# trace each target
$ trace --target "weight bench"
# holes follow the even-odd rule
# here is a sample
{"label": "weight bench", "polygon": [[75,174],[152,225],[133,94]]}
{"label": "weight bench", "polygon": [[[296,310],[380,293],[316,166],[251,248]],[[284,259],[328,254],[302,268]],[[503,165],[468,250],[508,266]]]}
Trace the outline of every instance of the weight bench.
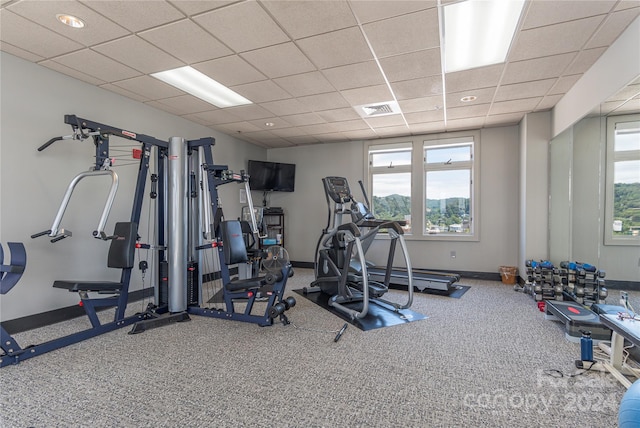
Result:
{"label": "weight bench", "polygon": [[[100,325],[96,312],[96,307],[118,306],[116,313],[116,320],[123,317],[127,299],[128,289],[128,283],[131,271],[134,265],[135,245],[137,238],[137,224],[132,222],[120,222],[115,225],[114,234],[110,238],[111,242],[108,254],[107,266],[110,268],[123,269],[120,282],[108,281],[64,280],[54,280],[53,287],[79,293],[85,311],[94,328]],[[105,298],[89,298],[88,292],[103,294],[115,295],[115,297]]]}

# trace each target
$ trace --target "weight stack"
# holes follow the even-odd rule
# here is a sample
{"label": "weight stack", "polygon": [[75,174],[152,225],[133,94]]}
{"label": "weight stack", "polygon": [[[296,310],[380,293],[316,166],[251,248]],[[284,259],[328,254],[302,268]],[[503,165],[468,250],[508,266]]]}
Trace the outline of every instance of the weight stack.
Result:
{"label": "weight stack", "polygon": [[[198,272],[199,272],[197,263],[192,261],[187,263],[187,305],[190,306],[198,305]],[[160,262],[159,273],[160,282],[159,287],[159,299],[158,306],[167,306],[169,298],[168,289],[168,262],[165,261]]]}

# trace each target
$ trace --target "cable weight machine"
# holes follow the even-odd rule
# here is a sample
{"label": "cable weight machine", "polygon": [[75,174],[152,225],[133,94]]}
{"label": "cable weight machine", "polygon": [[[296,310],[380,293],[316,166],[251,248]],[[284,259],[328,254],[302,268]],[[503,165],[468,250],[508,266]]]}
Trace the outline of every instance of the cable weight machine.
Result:
{"label": "cable weight machine", "polygon": [[[2,329],[2,342],[13,344],[0,352],[0,367],[21,362],[26,359],[126,326],[134,325],[131,334],[172,322],[188,320],[190,314],[255,323],[262,326],[271,325],[278,316],[283,323],[288,323],[284,312],[295,305],[295,301],[283,297],[287,280],[293,273],[286,250],[279,247],[270,248],[264,264],[268,272],[266,276],[241,280],[231,280],[228,265],[241,262],[247,253],[241,234],[240,246],[233,231],[237,222],[224,220],[218,196],[218,186],[230,183],[244,184],[252,214],[253,208],[247,174],[230,171],[227,166],[214,164],[212,151],[216,139],[210,137],[189,141],[175,136],[166,141],[66,114],[63,120],[73,128],[73,135],[53,138],[37,149],[43,151],[59,140],[84,141],[91,138],[95,146],[95,164],[91,169],[76,176],[69,186],[50,229],[34,234],[32,238],[48,235],[53,243],[72,236],[71,232],[60,227],[66,207],[78,182],[89,176],[109,176],[113,182],[97,228],[92,232],[95,238],[110,242],[107,267],[122,269],[120,281],[56,280],[52,286],[80,294],[80,302],[92,324],[92,328],[23,349]],[[109,155],[109,136],[115,136],[140,143],[138,172],[129,220],[116,223],[114,235],[108,236],[104,230],[118,186],[118,177],[111,168],[112,160]],[[157,280],[154,287],[156,303],[143,312],[125,316],[136,249],[150,249],[158,253]],[[203,250],[213,250],[219,260],[219,274],[223,285],[225,309],[205,308],[202,296],[201,258]],[[142,243],[138,231],[151,161],[155,156],[156,172],[151,177],[151,197],[155,204],[155,244]],[[113,322],[101,323],[97,315],[97,309],[115,306]],[[266,300],[266,309],[258,315],[252,312],[256,299]],[[245,306],[244,311],[236,310],[235,306],[240,300]],[[256,220],[252,218],[253,233],[258,234]],[[161,293],[162,281],[166,284],[166,293]]]}

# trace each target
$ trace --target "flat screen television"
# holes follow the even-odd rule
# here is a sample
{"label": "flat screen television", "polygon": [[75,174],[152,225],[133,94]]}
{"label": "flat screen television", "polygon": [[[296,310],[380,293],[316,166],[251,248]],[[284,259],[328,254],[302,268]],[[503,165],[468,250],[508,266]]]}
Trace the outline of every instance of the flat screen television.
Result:
{"label": "flat screen television", "polygon": [[251,190],[266,191],[294,192],[295,184],[295,164],[282,163],[263,161],[249,160],[248,165],[249,185]]}

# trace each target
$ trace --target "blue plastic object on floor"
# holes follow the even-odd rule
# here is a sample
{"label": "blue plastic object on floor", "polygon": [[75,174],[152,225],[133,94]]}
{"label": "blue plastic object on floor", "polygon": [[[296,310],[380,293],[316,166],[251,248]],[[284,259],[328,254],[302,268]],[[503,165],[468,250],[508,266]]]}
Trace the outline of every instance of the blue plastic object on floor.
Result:
{"label": "blue plastic object on floor", "polygon": [[619,428],[636,428],[640,427],[640,380],[633,383],[624,395],[620,404],[618,416],[618,424]]}

